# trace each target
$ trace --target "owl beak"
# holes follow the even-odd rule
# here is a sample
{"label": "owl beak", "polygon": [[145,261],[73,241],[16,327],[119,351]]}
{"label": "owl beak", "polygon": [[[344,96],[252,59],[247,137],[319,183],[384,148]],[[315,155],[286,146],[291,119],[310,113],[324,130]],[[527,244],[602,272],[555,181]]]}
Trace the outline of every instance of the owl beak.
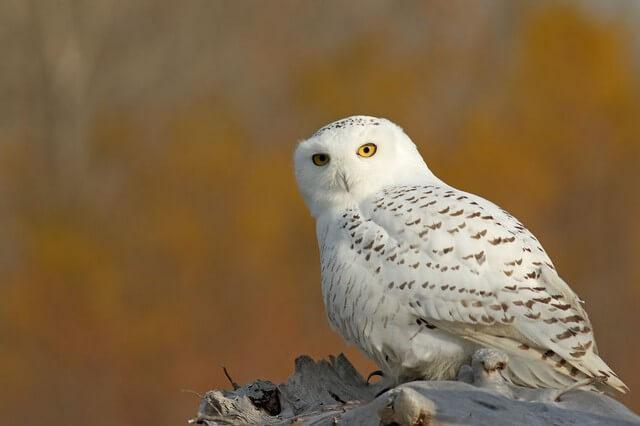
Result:
{"label": "owl beak", "polygon": [[338,171],[337,176],[338,182],[343,188],[347,192],[349,192],[349,186],[345,173],[342,171]]}

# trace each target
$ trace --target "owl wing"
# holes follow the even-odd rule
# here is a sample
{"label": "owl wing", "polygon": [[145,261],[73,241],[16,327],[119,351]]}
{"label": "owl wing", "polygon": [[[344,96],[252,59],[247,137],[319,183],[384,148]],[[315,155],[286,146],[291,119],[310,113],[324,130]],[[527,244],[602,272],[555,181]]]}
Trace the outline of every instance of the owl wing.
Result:
{"label": "owl wing", "polygon": [[[597,354],[591,325],[578,297],[558,275],[551,261],[535,237],[515,218],[495,205],[479,197],[444,186],[423,185],[389,187],[359,206],[362,216],[354,221],[363,224],[362,228],[349,226],[352,248],[361,255],[387,294],[396,298],[415,315],[417,320],[477,343],[504,351],[512,357],[509,366],[514,381],[530,386],[559,387],[585,377],[606,377],[606,384],[624,393],[626,387]],[[345,226],[355,220],[346,216]]]}

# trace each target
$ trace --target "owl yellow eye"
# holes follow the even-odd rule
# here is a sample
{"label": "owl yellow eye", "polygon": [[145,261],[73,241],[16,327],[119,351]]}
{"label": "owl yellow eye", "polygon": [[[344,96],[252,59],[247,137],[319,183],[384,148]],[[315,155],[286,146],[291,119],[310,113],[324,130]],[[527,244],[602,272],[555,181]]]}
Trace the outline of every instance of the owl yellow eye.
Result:
{"label": "owl yellow eye", "polygon": [[375,144],[371,143],[366,143],[358,148],[357,153],[360,156],[366,158],[373,156],[376,152],[377,151],[377,147]]}
{"label": "owl yellow eye", "polygon": [[329,159],[330,159],[328,154],[320,153],[312,155],[312,159],[313,163],[317,166],[323,166],[329,163]]}

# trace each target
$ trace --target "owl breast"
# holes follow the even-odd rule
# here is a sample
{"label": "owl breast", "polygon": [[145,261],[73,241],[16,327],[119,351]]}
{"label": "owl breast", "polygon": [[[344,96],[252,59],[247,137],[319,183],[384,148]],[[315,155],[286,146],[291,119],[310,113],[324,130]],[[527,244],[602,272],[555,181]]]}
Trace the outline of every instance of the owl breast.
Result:
{"label": "owl breast", "polygon": [[[349,343],[356,346],[377,364],[390,377],[398,383],[416,379],[442,380],[455,378],[458,370],[463,363],[467,362],[476,345],[438,329],[424,321],[405,308],[402,301],[392,296],[375,272],[366,263],[366,256],[353,250],[350,226],[345,227],[341,224],[318,221],[318,238],[321,254],[322,293],[327,316],[332,327]],[[379,244],[391,243],[383,236],[377,239]]]}

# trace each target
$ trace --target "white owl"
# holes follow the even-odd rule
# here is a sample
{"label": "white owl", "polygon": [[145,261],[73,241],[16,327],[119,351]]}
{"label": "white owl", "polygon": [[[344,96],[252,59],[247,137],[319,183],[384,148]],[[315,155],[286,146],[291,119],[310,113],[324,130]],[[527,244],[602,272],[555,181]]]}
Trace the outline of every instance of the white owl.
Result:
{"label": "white owl", "polygon": [[513,216],[485,199],[450,187],[430,171],[413,143],[400,127],[385,119],[363,116],[354,116],[327,125],[299,144],[295,152],[295,174],[302,195],[317,223],[317,236],[320,249],[323,298],[330,323],[349,343],[356,345],[378,364],[385,374],[397,383],[415,379],[453,379],[475,350],[482,347],[494,348],[509,355],[508,373],[514,383],[531,387],[564,388],[584,379],[597,378],[596,386],[625,392],[627,387],[598,355],[590,322],[579,298],[558,275],[553,264],[536,238]]}

